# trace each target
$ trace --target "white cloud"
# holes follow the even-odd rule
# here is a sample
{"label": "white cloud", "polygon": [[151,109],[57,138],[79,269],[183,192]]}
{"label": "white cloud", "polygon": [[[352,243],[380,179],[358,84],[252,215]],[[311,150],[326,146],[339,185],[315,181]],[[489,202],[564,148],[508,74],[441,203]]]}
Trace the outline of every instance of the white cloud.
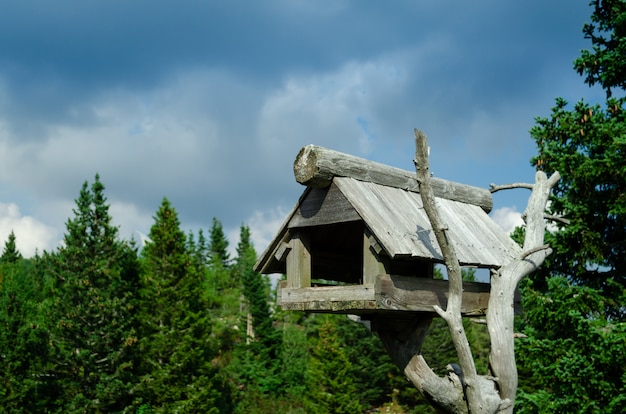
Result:
{"label": "white cloud", "polygon": [[50,250],[56,245],[58,233],[56,229],[45,224],[30,216],[26,216],[22,215],[18,206],[13,203],[0,203],[0,239],[3,246],[12,230],[15,234],[16,238],[16,247],[24,257],[32,257],[37,250],[40,254],[45,250]]}
{"label": "white cloud", "polygon": [[329,146],[335,149],[363,154],[369,153],[381,127],[377,120],[377,107],[385,102],[391,102],[394,98],[403,93],[403,86],[406,80],[406,69],[400,60],[392,56],[369,62],[349,62],[335,71],[319,74],[303,74],[291,76],[280,89],[269,95],[261,109],[257,137],[260,146],[267,153],[283,152],[287,149],[295,154],[300,147],[310,143]]}
{"label": "white cloud", "polygon": [[[289,213],[285,207],[281,206],[265,211],[255,210],[251,216],[241,224],[248,226],[250,230],[250,240],[258,256],[261,256],[267,247],[274,238]],[[239,243],[240,227],[234,227],[229,229],[225,229],[226,237],[228,241],[228,250],[231,258],[237,257],[237,246]],[[205,236],[210,237],[206,232]]]}
{"label": "white cloud", "polygon": [[130,203],[118,201],[114,201],[110,203],[109,212],[112,218],[113,225],[119,226],[120,237],[125,240],[129,240],[133,237],[140,246],[144,245],[147,239],[147,234],[154,221],[151,214],[142,212],[136,205]]}
{"label": "white cloud", "polygon": [[[276,235],[281,226],[284,222],[289,212],[285,207],[277,207],[266,211],[262,211],[258,210],[253,212],[251,216],[246,219],[242,224],[248,226],[250,230],[250,238],[258,257],[262,254]],[[232,228],[226,231],[226,235],[229,242],[229,251],[232,257],[236,257],[236,247],[239,242],[240,228]]]}
{"label": "white cloud", "polygon": [[289,214],[289,210],[283,207],[277,207],[267,211],[255,211],[252,216],[248,219],[246,224],[250,227],[251,235],[251,240],[254,245],[258,255],[262,254],[264,250],[268,247],[270,243],[274,238]]}
{"label": "white cloud", "polygon": [[[285,221],[289,213],[287,209],[282,207],[278,207],[267,211],[255,211],[253,215],[249,218],[247,224],[250,228],[251,234],[251,239],[255,248],[258,258],[262,255],[274,238],[282,225]],[[269,275],[273,288],[281,277],[278,273]]]}
{"label": "white cloud", "polygon": [[506,233],[510,234],[516,227],[524,224],[524,223],[521,217],[521,212],[517,211],[516,207],[515,206],[511,207],[504,207],[496,209],[491,212],[491,217]]}

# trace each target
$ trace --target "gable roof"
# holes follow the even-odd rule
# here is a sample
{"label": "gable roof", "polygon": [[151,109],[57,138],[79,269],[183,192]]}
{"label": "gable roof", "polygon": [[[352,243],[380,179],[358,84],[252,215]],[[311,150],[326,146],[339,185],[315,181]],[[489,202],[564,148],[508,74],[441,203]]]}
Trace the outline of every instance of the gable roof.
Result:
{"label": "gable roof", "polygon": [[[264,273],[284,273],[284,263],[279,263],[274,256],[282,241],[288,242],[290,229],[342,222],[362,220],[383,249],[391,259],[416,258],[443,263],[443,258],[423,206],[420,193],[346,177],[334,177],[331,186],[324,189],[307,188],[279,231],[276,237],[259,259],[255,268]],[[499,267],[511,259],[521,255],[521,249],[479,206],[437,197],[436,201],[442,220],[448,227],[448,234],[456,250],[461,265],[491,268]]]}

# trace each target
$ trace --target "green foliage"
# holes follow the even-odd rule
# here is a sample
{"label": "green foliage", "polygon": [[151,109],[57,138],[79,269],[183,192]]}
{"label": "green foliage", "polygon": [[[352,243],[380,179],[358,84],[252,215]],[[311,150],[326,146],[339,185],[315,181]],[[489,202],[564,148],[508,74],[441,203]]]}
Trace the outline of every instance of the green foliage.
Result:
{"label": "green foliage", "polygon": [[266,278],[259,273],[254,271],[253,267],[256,260],[256,253],[250,240],[250,231],[246,226],[242,226],[240,233],[240,240],[237,251],[238,255],[236,266],[237,273],[242,282],[243,292],[248,302],[254,333],[255,342],[260,344],[261,347],[269,351],[268,358],[273,359],[277,357],[276,347],[278,343],[276,332],[272,325],[269,303],[269,293],[268,284]]}
{"label": "green foliage", "polygon": [[129,245],[118,240],[116,227],[112,226],[103,186],[97,174],[90,189],[85,181],[76,202],[75,217],[67,221],[64,245],[55,253],[43,256],[47,275],[53,280],[46,311],[51,322],[50,335],[52,370],[46,374],[54,378],[62,392],[57,399],[60,405],[74,411],[119,411],[132,403],[132,384],[137,336],[135,325],[133,293],[131,289],[136,283],[136,267],[133,263],[136,256]]}
{"label": "green foliage", "polygon": [[354,398],[357,390],[354,378],[351,374],[352,365],[338,336],[335,326],[329,317],[325,317],[312,348],[312,356],[307,377],[307,392],[309,397],[307,401],[307,413],[356,413],[364,411],[358,399]]}
{"label": "green foliage", "polygon": [[34,263],[21,259],[16,261],[0,263],[0,276],[3,281],[0,296],[0,407],[7,412],[43,412],[50,394],[54,392],[54,386],[46,375],[46,366],[49,355],[49,333],[39,306],[42,300],[41,275]]}
{"label": "green foliage", "polygon": [[156,412],[220,412],[219,407],[228,408],[227,391],[216,369],[211,363],[217,353],[211,338],[211,321],[205,296],[203,275],[194,264],[185,235],[181,229],[177,213],[168,200],[164,198],[149,234],[150,240],[142,251],[143,276],[142,303],[142,336],[140,344],[143,355],[142,361],[144,374],[141,380],[141,395],[146,401],[150,401],[152,409]]}
{"label": "green foliage", "polygon": [[241,290],[241,281],[239,273],[236,269],[233,269],[228,251],[229,243],[224,234],[221,222],[213,217],[212,226],[210,230],[210,239],[208,248],[202,230],[198,235],[198,250],[205,259],[205,263],[204,267],[207,272],[207,287],[209,296],[214,308],[223,310],[225,314],[232,315],[238,313]]}
{"label": "green foliage", "polygon": [[210,231],[209,258],[213,262],[220,262],[225,267],[229,266],[230,257],[228,250],[229,243],[224,233],[222,223],[218,219],[214,217]]}
{"label": "green foliage", "polygon": [[255,393],[280,395],[282,387],[281,368],[281,339],[280,332],[274,328],[269,302],[269,291],[266,277],[254,271],[253,267],[256,260],[256,253],[250,239],[250,231],[248,227],[240,226],[240,239],[237,249],[238,256],[233,269],[233,279],[241,280],[242,292],[245,298],[244,318],[243,322],[247,327],[246,342],[241,344],[238,355],[241,366],[238,373],[239,380],[245,383],[248,389],[256,389]]}
{"label": "green foliage", "polygon": [[567,103],[559,98],[550,118],[537,118],[537,125],[530,131],[539,146],[539,155],[532,160],[549,173],[559,171],[563,177],[555,188],[550,208],[552,214],[566,217],[570,221],[568,225],[559,224],[559,231],[552,234],[550,242],[555,251],[550,262],[550,270],[569,277],[577,283],[583,283],[611,294],[607,283],[612,280],[623,285],[626,281],[626,115],[619,101],[609,100],[609,110],[604,111],[598,106],[580,102],[571,110],[567,110]]}
{"label": "green foliage", "polygon": [[[626,114],[623,107],[624,98],[608,98],[605,108],[580,101],[571,110],[564,99],[558,98],[549,118],[537,118],[531,133],[538,146],[538,156],[531,161],[549,174],[557,170],[563,175],[555,190],[550,209],[551,213],[566,217],[569,221],[568,225],[559,224],[559,231],[552,235],[550,242],[555,251],[549,263],[550,271],[599,290],[608,298],[615,298],[611,288],[611,281],[623,286],[626,282]],[[574,64],[580,74],[585,74],[587,83],[591,85],[597,83],[611,96],[611,88],[624,88],[626,80],[626,57],[624,53],[626,42],[626,2],[613,0],[590,3],[594,8],[590,23],[584,26],[585,37],[592,41],[593,51],[583,51]],[[619,303],[605,303],[617,314],[623,312]],[[620,288],[615,294],[620,295]]]}
{"label": "green foliage", "polygon": [[306,390],[306,386],[305,381],[307,368],[309,364],[309,344],[306,330],[299,318],[303,315],[300,313],[296,313],[296,321],[285,314],[282,323],[282,345],[281,354],[282,360],[281,373],[285,396],[292,401],[297,401],[301,399]]}
{"label": "green foliage", "polygon": [[626,1],[592,1],[593,11],[590,24],[584,26],[585,37],[592,41],[593,51],[583,51],[573,65],[589,85],[599,84],[608,95],[605,105],[578,102],[571,108],[564,99],[558,98],[550,116],[537,119],[530,133],[538,145],[538,154],[531,162],[549,174],[559,170],[562,178],[556,186],[548,210],[552,215],[564,217],[569,222],[556,222],[556,229],[545,236],[554,251],[540,271],[523,286],[524,316],[519,326],[529,336],[518,343],[520,382],[521,391],[517,406],[519,412],[625,412],[624,386],[626,375],[624,360],[626,341],[624,304],[626,281],[626,117],[623,97],[613,97],[616,88],[623,90],[626,83]]}
{"label": "green foliage", "polygon": [[16,237],[13,231],[11,231],[6,242],[1,256],[0,257],[0,263],[14,263],[23,258],[21,254],[17,249],[16,244]]}
{"label": "green foliage", "polygon": [[526,378],[518,400],[519,412],[540,413],[584,412],[591,413],[624,412],[626,408],[626,370],[626,323],[606,320],[603,313],[605,298],[596,290],[583,286],[573,285],[563,278],[554,277],[548,280],[548,293],[543,293],[533,290],[531,282],[524,289],[524,307],[528,309],[525,315],[525,332],[528,336],[518,347],[521,375]]}
{"label": "green foliage", "polygon": [[589,85],[600,84],[607,93],[607,97],[611,97],[613,88],[626,89],[626,44],[624,40],[626,35],[626,3],[622,0],[592,0],[589,4],[594,7],[590,23],[586,23],[583,27],[584,37],[592,41],[592,50],[583,50],[580,57],[575,60],[574,67],[580,75],[585,75],[585,82]]}
{"label": "green foliage", "polygon": [[344,315],[331,315],[327,317],[336,325],[336,330],[351,366],[350,375],[355,383],[357,389],[352,398],[359,401],[362,406],[371,409],[384,406],[386,403],[393,402],[397,409],[400,405],[410,407],[414,410],[420,407],[418,412],[424,412],[424,408],[429,404],[420,405],[422,398],[415,387],[407,380],[404,375],[392,361],[381,340],[376,335],[371,333],[363,324],[353,322]]}

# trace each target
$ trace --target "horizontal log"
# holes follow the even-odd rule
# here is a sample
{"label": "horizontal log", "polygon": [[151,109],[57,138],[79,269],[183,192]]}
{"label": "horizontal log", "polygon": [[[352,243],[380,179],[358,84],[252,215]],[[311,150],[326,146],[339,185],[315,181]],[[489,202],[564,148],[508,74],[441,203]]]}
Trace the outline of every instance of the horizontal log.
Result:
{"label": "horizontal log", "polygon": [[[350,177],[361,181],[365,181],[415,192],[419,192],[415,172],[408,171],[314,145],[308,145],[300,150],[294,163],[294,174],[298,183],[311,187],[322,188],[329,186],[334,177]],[[493,202],[489,189],[471,186],[433,177],[431,183],[435,196],[479,206],[486,212],[492,211]]]}

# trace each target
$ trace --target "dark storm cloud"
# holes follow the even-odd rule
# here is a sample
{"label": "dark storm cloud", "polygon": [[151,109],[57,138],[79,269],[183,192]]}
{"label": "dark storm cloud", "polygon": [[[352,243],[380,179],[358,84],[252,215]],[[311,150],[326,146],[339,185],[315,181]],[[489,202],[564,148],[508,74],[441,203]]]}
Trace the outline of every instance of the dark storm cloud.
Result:
{"label": "dark storm cloud", "polygon": [[438,37],[451,37],[452,50],[442,51],[441,61],[420,62],[451,82],[462,73],[464,79],[473,80],[486,96],[491,88],[519,86],[521,92],[525,88],[518,74],[555,57],[555,53],[572,53],[571,48],[552,47],[572,38],[571,28],[583,26],[572,9],[580,9],[582,5],[564,1],[546,2],[535,1],[513,4],[492,1],[468,2],[390,2],[383,5],[376,1],[315,2],[315,6],[303,1],[277,1],[261,2],[239,1],[78,1],[45,2],[27,0],[4,5],[0,18],[0,58],[8,90],[18,111],[33,103],[37,105],[35,113],[71,120],[67,106],[104,88],[120,87],[140,90],[154,87],[173,71],[195,66],[216,68],[263,80],[278,80],[291,70],[327,70],[349,59],[366,60],[385,52],[402,49]]}
{"label": "dark storm cloud", "polygon": [[[322,70],[338,64],[348,57],[360,59],[375,55],[386,48],[399,46],[410,41],[410,36],[399,35],[377,11],[361,6],[354,8],[342,7],[320,12],[297,2],[190,1],[75,1],[43,2],[26,0],[3,5],[0,15],[0,66],[0,74],[10,101],[2,110],[10,116],[11,124],[27,135],[37,136],[40,131],[34,129],[38,122],[95,122],[89,112],[80,106],[104,90],[116,88],[144,91],[156,87],[174,72],[195,67],[216,68],[261,82],[277,82],[287,72],[295,68]],[[335,2],[321,2],[320,7],[336,6]]]}
{"label": "dark storm cloud", "polygon": [[[100,172],[123,227],[145,231],[163,195],[169,197],[189,226],[206,226],[214,215],[231,228],[276,208],[290,208],[301,190],[291,176],[291,165],[300,146],[313,143],[411,169],[412,150],[412,128],[421,127],[433,140],[433,157],[441,177],[484,186],[493,179],[493,172],[520,163],[527,168],[527,148],[520,149],[534,116],[545,114],[554,97],[572,92],[572,85],[581,83],[571,69],[571,62],[586,44],[580,30],[590,11],[585,1],[533,1],[513,4],[499,1],[311,1],[301,0],[243,1],[72,0],[51,2],[28,0],[4,4],[0,16],[0,152],[0,184],[21,190],[15,201],[40,206],[23,209],[60,228],[83,181]],[[488,161],[492,170],[475,167]]]}
{"label": "dark storm cloud", "polygon": [[291,7],[292,2],[196,1],[185,0],[176,2],[150,1],[79,1],[41,2],[28,0],[4,6],[0,21],[0,37],[5,39],[1,53],[2,60],[13,68],[12,75],[21,80],[39,77],[58,77],[78,85],[100,82],[107,86],[119,84],[126,86],[151,85],[165,72],[180,67],[199,65],[227,68],[257,77],[261,74],[280,75],[288,66],[316,67],[335,64],[346,57],[346,48],[363,58],[389,47],[390,40],[404,39],[407,43],[411,37],[399,36],[379,13],[360,7],[325,13]]}

